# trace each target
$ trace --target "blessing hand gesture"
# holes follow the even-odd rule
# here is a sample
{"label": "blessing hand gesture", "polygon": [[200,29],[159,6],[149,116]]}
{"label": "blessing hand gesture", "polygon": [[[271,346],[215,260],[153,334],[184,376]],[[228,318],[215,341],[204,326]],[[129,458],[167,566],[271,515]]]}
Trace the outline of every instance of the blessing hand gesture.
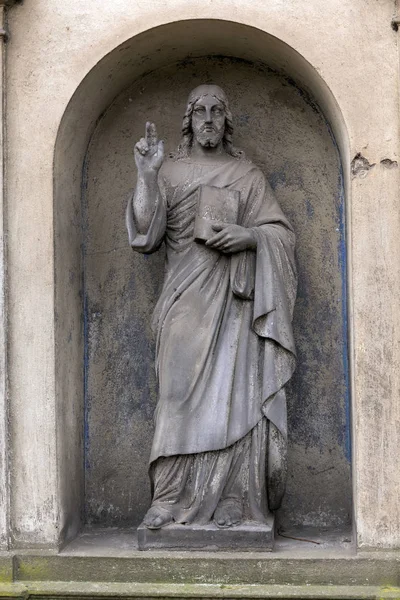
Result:
{"label": "blessing hand gesture", "polygon": [[138,170],[139,176],[145,176],[151,174],[157,174],[162,164],[164,157],[164,143],[162,140],[158,141],[155,123],[147,122],[145,130],[145,137],[135,144],[134,151],[136,165]]}

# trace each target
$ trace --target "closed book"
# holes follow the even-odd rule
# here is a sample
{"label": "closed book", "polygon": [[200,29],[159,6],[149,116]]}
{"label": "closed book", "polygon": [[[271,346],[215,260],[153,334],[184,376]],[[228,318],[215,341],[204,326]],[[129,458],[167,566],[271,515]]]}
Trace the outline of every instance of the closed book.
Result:
{"label": "closed book", "polygon": [[240,192],[236,190],[230,190],[213,186],[201,185],[197,206],[194,233],[194,239],[202,241],[206,241],[217,233],[213,228],[214,225],[225,224],[237,224],[240,195]]}

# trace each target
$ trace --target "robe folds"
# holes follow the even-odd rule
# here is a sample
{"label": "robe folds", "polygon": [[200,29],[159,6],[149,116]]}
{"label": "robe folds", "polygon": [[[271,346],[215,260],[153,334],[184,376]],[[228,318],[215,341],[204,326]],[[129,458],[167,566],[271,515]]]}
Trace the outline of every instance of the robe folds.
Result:
{"label": "robe folds", "polygon": [[[155,309],[153,323],[156,334],[156,366],[159,384],[159,397],[155,415],[155,432],[150,460],[153,464],[158,458],[201,453],[226,449],[242,439],[266,417],[277,435],[269,436],[270,441],[268,471],[271,480],[282,481],[272,469],[282,469],[287,434],[285,385],[292,375],[295,365],[295,350],[291,324],[297,284],[294,254],[294,234],[291,226],[283,214],[265,177],[254,164],[243,158],[216,164],[202,164],[190,158],[165,161],[159,173],[160,198],[146,236],[133,232],[131,244],[134,250],[146,253],[156,251],[164,240],[166,247],[166,264],[164,285]],[[227,255],[195,241],[193,235],[197,201],[201,184],[239,191],[238,224],[253,230],[257,240],[257,249]]]}

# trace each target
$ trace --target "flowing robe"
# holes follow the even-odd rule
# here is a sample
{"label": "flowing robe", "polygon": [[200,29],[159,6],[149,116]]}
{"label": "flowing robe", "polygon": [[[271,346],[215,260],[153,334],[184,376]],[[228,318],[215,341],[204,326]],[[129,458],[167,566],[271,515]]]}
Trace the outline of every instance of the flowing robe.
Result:
{"label": "flowing robe", "polygon": [[[296,277],[293,230],[279,207],[263,174],[255,165],[244,159],[233,159],[217,164],[203,164],[189,158],[164,162],[159,175],[160,198],[147,234],[141,235],[134,231],[131,240],[132,249],[146,253],[156,251],[164,239],[166,246],[166,268],[164,285],[154,312],[154,327],[156,334],[156,366],[159,383],[159,398],[155,415],[155,430],[150,461],[153,466],[167,457],[213,456],[214,452],[236,447],[252,435],[264,440],[263,452],[269,454],[266,477],[270,482],[270,508],[276,508],[282,493],[282,476],[286,439],[286,402],[284,388],[295,368],[295,352],[291,323],[296,290]],[[226,255],[193,240],[193,233],[197,202],[201,184],[240,191],[238,224],[253,230],[257,240],[257,249]],[[264,422],[272,426],[274,434],[269,436],[269,451],[265,447],[268,437],[260,427]],[[169,464],[168,470],[180,471],[182,477],[188,462]],[[218,459],[211,469],[218,471]]]}

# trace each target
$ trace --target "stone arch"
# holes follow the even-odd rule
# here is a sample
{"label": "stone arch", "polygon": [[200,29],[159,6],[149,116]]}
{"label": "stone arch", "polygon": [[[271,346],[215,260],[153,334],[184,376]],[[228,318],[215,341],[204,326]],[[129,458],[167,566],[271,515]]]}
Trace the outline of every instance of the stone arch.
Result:
{"label": "stone arch", "polygon": [[82,256],[84,216],[81,211],[81,197],[86,185],[84,164],[88,145],[97,123],[114,99],[133,81],[154,70],[185,59],[208,55],[233,57],[266,64],[276,71],[284,73],[317,102],[330,125],[339,150],[344,170],[344,186],[347,196],[349,192],[349,146],[346,126],[339,106],[327,84],[318,73],[317,66],[312,65],[292,47],[263,30],[230,21],[201,19],[168,23],[143,32],[125,41],[100,60],[78,86],[65,111],[58,131],[54,156],[55,294],[56,328],[55,332],[57,403],[59,413],[57,421],[58,455],[60,471],[60,493],[64,527],[62,536],[65,540],[73,537],[81,525],[84,487],[83,455],[86,435],[84,407],[85,370],[82,366],[87,359],[84,346],[85,333]]}

